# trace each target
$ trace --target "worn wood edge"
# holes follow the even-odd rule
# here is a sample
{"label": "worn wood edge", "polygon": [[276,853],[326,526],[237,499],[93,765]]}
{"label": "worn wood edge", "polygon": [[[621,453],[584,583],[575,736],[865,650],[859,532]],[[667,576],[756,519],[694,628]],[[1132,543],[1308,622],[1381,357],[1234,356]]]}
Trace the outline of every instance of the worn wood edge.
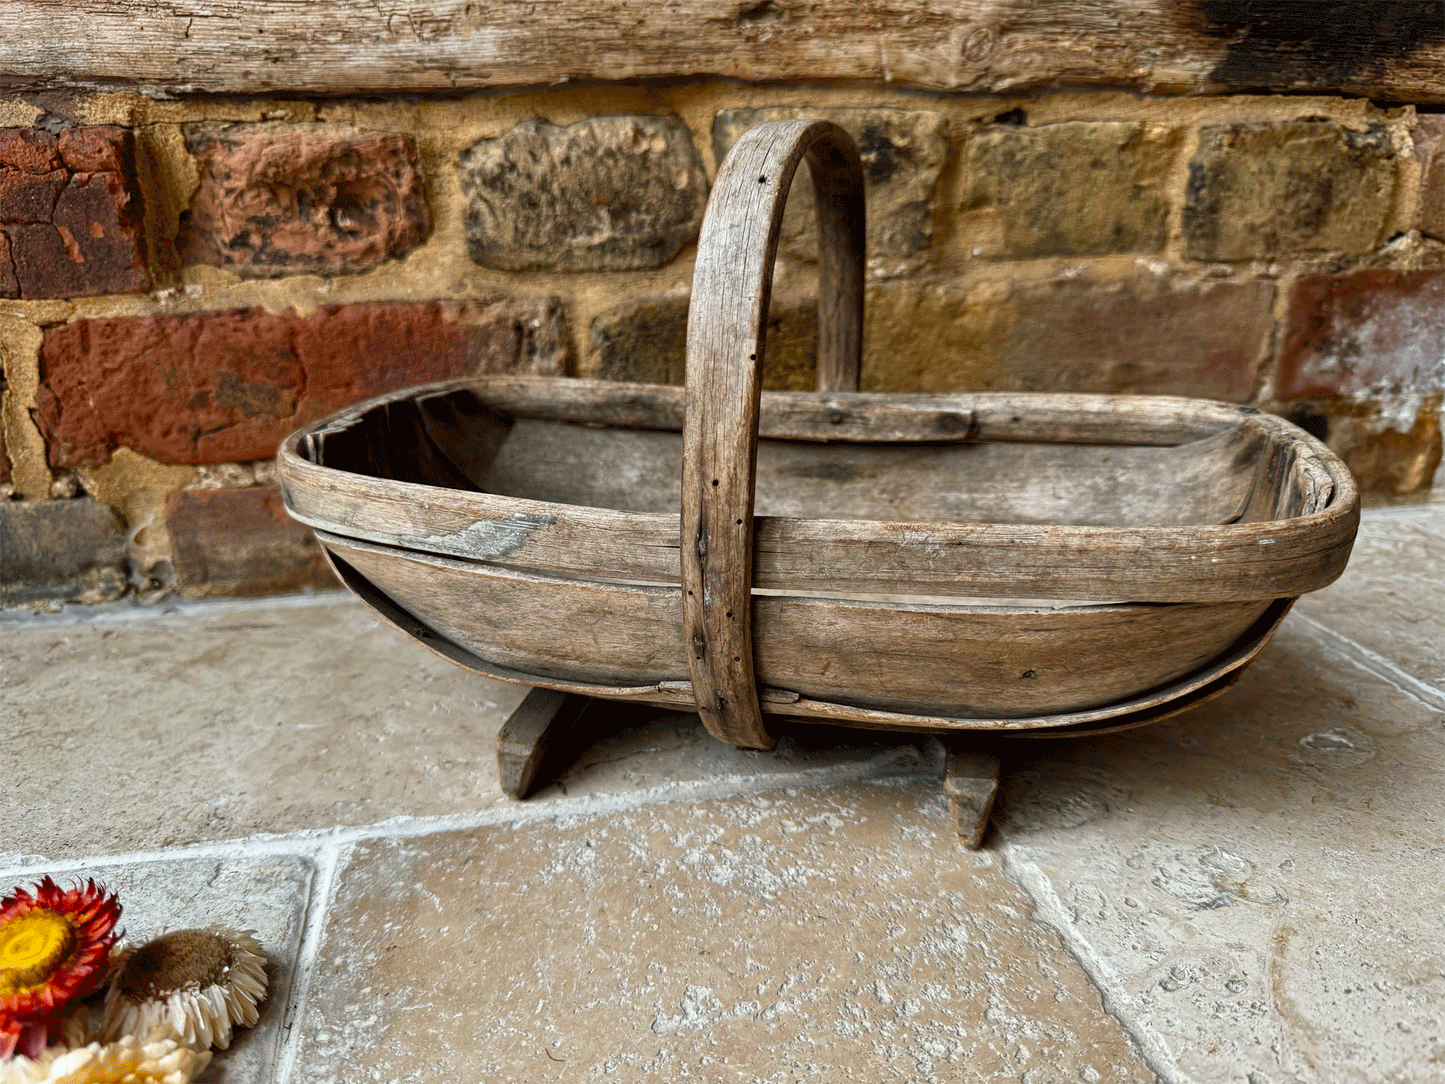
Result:
{"label": "worn wood edge", "polygon": [[710,733],[737,746],[766,749],[776,742],[763,723],[754,668],[752,629],[754,515],[762,374],[766,358],[772,277],[787,197],[797,168],[806,160],[812,174],[817,219],[819,292],[818,380],[826,391],[857,390],[862,344],[864,233],[864,181],[861,160],[851,137],[838,125],[824,120],[784,120],[753,127],[736,142],[718,169],[699,235],[687,328],[679,560],[685,651],[699,713]]}
{"label": "worn wood edge", "polygon": [[524,799],[546,781],[541,776],[549,760],[576,727],[591,701],[588,696],[534,687],[498,730],[495,741],[499,784],[504,793],[515,799]]}
{"label": "worn wood edge", "polygon": [[[1046,525],[893,523],[760,517],[756,522],[754,585],[768,589],[817,590],[836,589],[864,592],[1186,602],[1238,601],[1304,594],[1332,583],[1346,566],[1359,522],[1358,492],[1343,463],[1337,465],[1333,503],[1319,512],[1285,521],[1179,527],[1059,527]],[[277,455],[286,506],[292,516],[310,527],[381,544],[556,573],[611,579],[678,583],[679,517],[670,514],[619,512],[486,494],[448,491],[442,503],[433,487],[350,474],[306,461],[297,450],[305,430],[289,438]],[[940,572],[937,552],[950,551],[950,564]]]}
{"label": "worn wood edge", "polygon": [[[1121,716],[1153,712],[1141,721],[1118,726],[1123,729],[1168,716],[1156,714],[1176,700],[1188,708],[1199,690],[1215,685],[1221,677],[1250,664],[1269,642],[1293,604],[1292,598],[1277,600],[1230,651],[1186,677],[1139,696],[1098,708],[1058,715],[1027,718],[973,719],[892,712],[812,700],[782,690],[762,689],[761,699],[771,708],[768,715],[868,729],[913,732],[1006,731],[1013,735],[1065,736],[1102,731],[1085,729]],[[615,686],[563,680],[526,673],[494,664],[438,634],[329,549],[325,535],[319,535],[327,560],[343,584],[384,621],[450,662],[485,677],[511,683],[609,699],[631,700],[671,709],[692,710],[695,702],[690,681],[680,680],[628,686]]]}
{"label": "worn wood edge", "polygon": [[[914,393],[762,391],[760,403],[760,435],[768,439],[848,441],[919,439],[942,441],[1024,441],[1173,446],[1209,436],[1249,418],[1274,418],[1252,407],[1204,399],[1159,395],[1115,395],[1096,393],[1009,392]],[[468,391],[490,408],[519,417],[611,426],[682,431],[685,387],[523,374],[489,374],[410,387],[364,400],[299,429],[298,433],[314,433],[356,425],[367,413],[392,402]],[[893,435],[909,422],[918,429],[920,418],[940,417],[943,423],[916,437]],[[809,407],[827,420],[827,428],[790,429]],[[831,412],[845,406],[857,413],[837,423]],[[971,416],[973,429],[962,431],[954,418]]]}
{"label": "worn wood edge", "polygon": [[955,829],[963,845],[970,849],[979,849],[1000,786],[1001,762],[995,755],[973,751],[956,749],[949,752],[945,766],[943,788]]}
{"label": "worn wood edge", "polygon": [[8,5],[9,32],[0,43],[0,73],[18,88],[138,89],[158,95],[295,93],[313,95],[437,92],[597,81],[719,78],[758,82],[864,81],[939,92],[1020,93],[1056,87],[1110,87],[1154,94],[1220,93],[1243,90],[1348,94],[1431,102],[1445,96],[1445,52],[1437,35],[1425,34],[1410,48],[1394,48],[1359,23],[1316,39],[1303,57],[1242,14],[1250,5],[1227,5],[1222,22],[1201,9],[1164,0],[1123,0],[1110,4],[1064,0],[981,0],[946,6],[924,0],[832,0],[827,4],[729,4],[692,0],[659,5],[646,0],[503,2],[482,5],[454,0],[400,8],[355,0],[299,5],[278,0],[223,0],[204,6],[167,6],[137,0],[24,0]]}
{"label": "worn wood edge", "polygon": [[[1057,582],[1054,597],[1152,598],[1161,601],[1218,601],[1302,594],[1334,582],[1346,564],[1359,518],[1359,494],[1347,467],[1324,445],[1279,417],[1228,404],[1172,397],[980,393],[975,395],[902,397],[909,402],[929,401],[952,414],[972,411],[979,439],[1003,439],[1023,431],[1004,422],[1002,435],[991,427],[990,418],[1022,419],[1034,440],[1057,435],[1056,417],[1081,414],[1094,419],[1090,433],[1072,433],[1072,439],[1116,443],[1174,444],[1210,435],[1247,417],[1304,445],[1329,473],[1335,491],[1329,506],[1314,514],[1268,523],[1161,527],[1057,527],[1056,547],[1038,537],[1038,526],[907,524],[918,531],[951,534],[938,545],[988,544],[1032,546],[1071,581],[1079,560],[1115,547],[1130,554],[1130,561],[1116,569],[1122,591],[1103,596],[1087,582]],[[682,388],[515,376],[445,382],[388,394],[349,408],[293,433],[282,445],[277,458],[293,515],[312,526],[399,545],[416,532],[377,532],[351,519],[317,515],[316,504],[363,477],[368,499],[415,507],[418,518],[464,515],[473,523],[501,520],[540,538],[547,519],[584,534],[605,555],[608,540],[623,536],[610,550],[623,558],[613,567],[598,565],[597,575],[669,580],[676,576],[676,519],[662,514],[616,512],[449,490],[445,510],[426,507],[437,491],[424,486],[351,474],[311,463],[299,452],[309,434],[358,425],[369,410],[396,400],[468,389],[496,408],[530,416],[589,422],[601,414],[624,426],[654,421],[659,428],[681,428]],[[820,543],[887,545],[899,538],[898,526],[873,521],[759,520],[759,545],[774,535],[782,557],[795,545],[802,547],[794,566],[777,576],[764,553],[757,554],[758,586],[807,589],[846,580],[861,590],[892,590],[888,577],[848,579],[860,562],[848,556],[809,579],[811,555]],[[1039,594],[1005,585],[984,569],[954,584],[959,594]],[[1258,564],[1270,573],[1245,577],[1236,589],[1215,575],[1222,554],[1232,563]],[[564,545],[536,565],[587,574],[595,569],[567,565]],[[445,538],[457,528],[443,528],[428,542],[460,557],[486,558],[463,547],[446,547]],[[1263,563],[1248,557],[1260,543],[1279,546]],[[1006,567],[1007,554],[989,554],[991,568]],[[933,591],[948,592],[949,579],[933,577]],[[1138,441],[1141,411],[1151,439]],[[911,575],[906,550],[900,553],[900,572]],[[1287,561],[1279,555],[1301,545],[1300,555]],[[785,393],[790,406],[810,393]],[[768,415],[769,393],[763,393],[764,422]],[[1006,581],[1027,571],[1009,570]],[[896,401],[900,396],[861,396]]]}
{"label": "worn wood edge", "polygon": [[1176,717],[1214,700],[1238,684],[1253,660],[1252,659],[1186,695],[1161,705],[1099,722],[1058,728],[1011,732],[1007,738],[1021,740],[1087,738],[1121,733],[1152,725]]}
{"label": "worn wood edge", "polygon": [[[892,435],[888,426],[929,411],[944,416],[944,422],[919,440],[1060,441],[1109,444],[1175,445],[1206,437],[1262,412],[1235,404],[1185,397],[1031,392],[916,393],[762,391],[760,403],[760,436],[772,439],[866,440],[875,428],[883,440],[910,439]],[[357,415],[388,400],[466,389],[492,408],[517,416],[680,431],[684,420],[685,387],[499,373],[440,383],[382,396],[332,416]],[[788,430],[789,420],[810,407],[826,417],[831,428],[823,438]],[[837,423],[829,412],[843,405],[860,410],[860,416]],[[972,416],[973,428],[964,432],[947,415]],[[884,425],[863,413],[871,408]]]}

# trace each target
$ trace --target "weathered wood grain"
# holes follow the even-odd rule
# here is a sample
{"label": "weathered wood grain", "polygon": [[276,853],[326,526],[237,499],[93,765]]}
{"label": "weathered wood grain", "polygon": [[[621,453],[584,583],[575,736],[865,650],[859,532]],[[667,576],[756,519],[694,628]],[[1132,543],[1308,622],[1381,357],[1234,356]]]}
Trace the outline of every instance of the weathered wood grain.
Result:
{"label": "weathered wood grain", "polygon": [[[1188,676],[1098,708],[1041,717],[963,717],[956,714],[928,715],[811,700],[791,691],[764,686],[759,693],[766,712],[779,716],[873,729],[910,732],[1000,730],[1019,737],[1083,736],[1129,729],[1165,719],[1211,699],[1228,689],[1271,639],[1291,607],[1291,599],[1271,603],[1252,627],[1228,650]],[[327,557],[342,583],[384,620],[444,658],[471,671],[493,679],[599,698],[637,701],[668,709],[693,710],[694,700],[690,680],[661,681],[654,684],[619,686],[531,674],[495,663],[440,633],[370,581],[344,558],[348,546],[327,547]]]}
{"label": "weathered wood grain", "polygon": [[[842,722],[857,710],[966,718],[1034,718],[1091,710],[1180,679],[1204,667],[1242,637],[1271,603],[1085,606],[1064,608],[945,605],[761,595],[753,599],[753,646],[757,680],[792,709],[803,701],[835,707]],[[691,677],[678,589],[558,579],[439,557],[410,554],[322,534],[324,545],[437,634],[494,666],[575,691],[599,688],[677,688]]]}
{"label": "weathered wood grain", "polygon": [[698,710],[710,734],[738,746],[769,749],[776,742],[764,729],[757,693],[753,647],[753,542],[761,389],[773,271],[785,205],[796,169],[807,160],[816,196],[820,278],[818,372],[823,391],[857,390],[862,340],[864,236],[864,180],[859,153],[845,130],[828,121],[781,121],[758,126],[741,136],[719,169],[699,238],[689,316],[682,462],[680,558],[683,630]]}
{"label": "weathered wood grain", "polygon": [[589,698],[544,688],[533,688],[508,718],[498,732],[495,740],[499,784],[503,792],[512,798],[523,799],[544,782],[544,766],[567,741],[571,730],[577,726],[590,703]]}
{"label": "weathered wood grain", "polygon": [[[806,592],[1201,602],[1292,597],[1327,585],[1345,566],[1358,522],[1358,500],[1349,474],[1311,438],[1271,417],[1220,404],[1148,397],[961,395],[945,416],[972,416],[982,442],[959,448],[931,442],[921,448],[838,447],[829,460],[796,443],[762,444],[759,507],[793,514],[757,518],[753,556],[755,587]],[[564,575],[678,584],[679,519],[675,513],[622,511],[534,498],[546,493],[596,502],[605,486],[629,486],[636,507],[672,508],[677,491],[676,434],[565,425],[576,445],[568,458],[548,459],[541,443],[528,443],[506,487],[534,497],[433,488],[333,467],[332,448],[342,463],[359,462],[338,439],[383,440],[387,431],[373,405],[355,409],[286,441],[279,458],[289,508],[297,518],[318,529],[388,545]],[[554,381],[559,415],[586,420],[586,395],[598,396],[597,421],[629,426],[641,417],[681,427],[681,399],[672,388],[625,390],[600,382]],[[1319,506],[1278,520],[1270,455],[1253,465],[1234,465],[1237,438],[1252,431],[1274,440],[1280,434],[1319,457],[1312,491]],[[484,393],[492,406],[542,416],[547,385],[503,379],[501,391]],[[624,458],[606,452],[610,440],[621,446],[671,442],[670,463],[629,461],[633,477],[616,467]],[[1041,440],[1046,423],[1075,439],[1111,437],[1124,447],[987,441],[1027,430]],[[849,433],[866,438],[878,416],[850,409]],[[1247,515],[1227,523],[1241,490],[1229,485],[1249,485]],[[827,417],[832,399],[794,394],[792,412],[813,401]],[[487,420],[470,445],[487,445],[494,424]],[[941,505],[957,520],[926,523]],[[1095,522],[1059,527],[1057,517]],[[764,394],[762,426],[767,432],[769,396]],[[887,473],[907,469],[907,486]]]}
{"label": "weathered wood grain", "polygon": [[1001,765],[998,756],[955,748],[948,754],[943,784],[943,789],[956,830],[962,844],[972,850],[980,847],[999,786]]}
{"label": "weathered wood grain", "polygon": [[998,0],[940,5],[932,0],[528,0],[433,0],[426,4],[368,0],[221,0],[198,6],[147,0],[8,0],[2,7],[7,32],[0,39],[0,79],[14,87],[135,87],[159,94],[352,93],[443,91],[578,82],[714,76],[748,81],[861,80],[943,91],[1016,92],[1055,86],[1116,86],[1156,93],[1198,93],[1249,89],[1348,93],[1421,102],[1445,97],[1445,6],[1436,0]]}

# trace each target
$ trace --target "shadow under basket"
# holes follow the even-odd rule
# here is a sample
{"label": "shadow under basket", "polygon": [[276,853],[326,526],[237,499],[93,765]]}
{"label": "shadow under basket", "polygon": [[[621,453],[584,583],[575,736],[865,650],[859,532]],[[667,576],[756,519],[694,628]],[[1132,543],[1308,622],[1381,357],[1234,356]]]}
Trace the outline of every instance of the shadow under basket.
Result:
{"label": "shadow under basket", "polygon": [[[999,393],[920,395],[758,392],[776,228],[748,232],[748,222],[779,220],[793,169],[806,158],[813,168],[822,234],[820,325],[820,379],[824,387],[856,387],[862,292],[861,175],[847,137],[823,122],[785,122],[749,132],[719,173],[700,244],[689,331],[688,388],[497,375],[414,389],[364,403],[290,436],[278,458],[288,511],[314,529],[344,582],[382,617],[449,659],[486,676],[556,690],[698,711],[714,734],[738,745],[767,747],[769,716],[897,730],[1092,733],[1159,720],[1227,689],[1271,637],[1295,597],[1331,583],[1346,565],[1358,523],[1358,493],[1344,464],[1304,431],[1251,407],[1166,397]],[[729,289],[720,278],[755,283],[751,290]]]}

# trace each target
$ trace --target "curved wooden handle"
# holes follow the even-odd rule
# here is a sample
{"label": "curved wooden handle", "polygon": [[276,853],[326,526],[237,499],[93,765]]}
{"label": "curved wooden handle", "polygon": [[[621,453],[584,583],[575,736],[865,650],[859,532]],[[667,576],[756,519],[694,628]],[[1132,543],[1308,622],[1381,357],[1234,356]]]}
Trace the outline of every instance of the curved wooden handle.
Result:
{"label": "curved wooden handle", "polygon": [[760,389],[774,262],[787,194],[799,163],[807,157],[817,198],[820,273],[818,367],[820,391],[857,390],[861,354],[864,239],[863,173],[858,153],[849,135],[832,122],[799,120],[767,123],[745,133],[720,167],[701,230],[688,321],[681,529],[681,575],[685,645],[697,708],[710,734],[738,746],[767,749],[776,743],[763,726],[754,669],[751,629],[753,514]]}

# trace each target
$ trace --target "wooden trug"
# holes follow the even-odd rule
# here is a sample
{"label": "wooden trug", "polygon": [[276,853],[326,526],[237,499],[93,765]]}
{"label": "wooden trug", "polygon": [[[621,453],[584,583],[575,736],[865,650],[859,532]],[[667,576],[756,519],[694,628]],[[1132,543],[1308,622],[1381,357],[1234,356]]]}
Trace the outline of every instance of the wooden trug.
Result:
{"label": "wooden trug", "polygon": [[[381,615],[453,661],[488,676],[568,693],[697,710],[714,736],[741,746],[770,747],[770,716],[906,731],[1094,732],[1160,719],[1225,690],[1266,644],[1296,596],[1331,583],[1345,567],[1358,523],[1358,493],[1344,465],[1308,433],[1247,406],[1163,397],[996,393],[916,396],[858,394],[863,254],[862,176],[856,152],[842,130],[824,121],[779,121],[747,132],[720,168],[700,240],[689,319],[687,389],[495,375],[401,392],[362,404],[291,436],[278,455],[288,509],[316,531],[343,580]],[[760,392],[771,276],[783,208],[795,169],[806,160],[814,174],[820,233],[820,391],[806,394]]]}

